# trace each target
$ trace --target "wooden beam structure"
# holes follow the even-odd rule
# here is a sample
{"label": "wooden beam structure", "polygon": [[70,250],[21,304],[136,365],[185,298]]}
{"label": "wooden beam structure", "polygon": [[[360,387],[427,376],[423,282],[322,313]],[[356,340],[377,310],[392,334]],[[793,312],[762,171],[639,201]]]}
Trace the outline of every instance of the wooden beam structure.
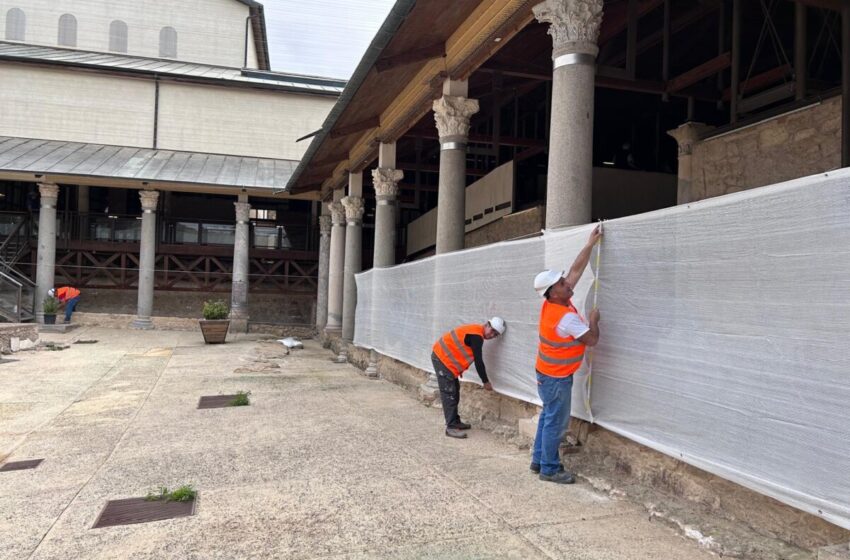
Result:
{"label": "wooden beam structure", "polygon": [[798,3],[806,5],[812,7],[831,10],[836,11],[841,11],[843,7],[843,0],[790,0]]}
{"label": "wooden beam structure", "polygon": [[417,62],[446,56],[446,44],[441,42],[412,50],[398,55],[383,57],[377,60],[374,67],[378,73],[384,72],[391,69]]}
{"label": "wooden beam structure", "polygon": [[674,78],[667,83],[666,90],[669,93],[675,93],[697,83],[706,78],[714,75],[723,70],[730,67],[732,63],[731,53],[726,52]]}
{"label": "wooden beam structure", "polygon": [[[774,68],[752,77],[739,85],[739,92],[743,95],[766,88],[791,75],[793,70],[790,64],[786,64]],[[731,100],[731,88],[725,88],[722,98],[725,103]]]}
{"label": "wooden beam structure", "polygon": [[352,134],[365,131],[380,126],[380,117],[376,116],[350,125],[337,128],[330,133],[330,138],[338,138]]}

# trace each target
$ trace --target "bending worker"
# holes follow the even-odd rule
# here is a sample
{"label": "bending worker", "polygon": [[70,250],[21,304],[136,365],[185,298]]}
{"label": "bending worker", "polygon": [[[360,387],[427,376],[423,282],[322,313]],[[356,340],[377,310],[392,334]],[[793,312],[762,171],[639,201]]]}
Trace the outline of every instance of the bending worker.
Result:
{"label": "bending worker", "polygon": [[485,390],[493,391],[487,375],[482,352],[484,340],[490,340],[504,333],[506,328],[504,320],[498,317],[494,317],[484,324],[470,324],[462,325],[446,333],[439,338],[432,348],[432,361],[437,378],[446,425],[446,436],[465,439],[468,435],[463,431],[470,429],[470,425],[461,421],[458,412],[460,393],[459,379],[467,368],[474,362],[479,376],[484,385]]}
{"label": "bending worker", "polygon": [[575,481],[574,475],[565,469],[559,459],[559,447],[569,421],[570,416],[573,375],[580,367],[584,358],[586,347],[596,345],[600,337],[599,327],[600,315],[597,309],[591,310],[588,324],[572,303],[573,288],[579,281],[589,261],[593,247],[602,234],[598,226],[592,232],[586,245],[577,256],[571,268],[566,274],[562,271],[546,270],[538,274],[534,281],[534,287],[538,294],[545,298],[541,311],[539,329],[539,345],[536,367],[538,393],[543,403],[543,409],[539,418],[530,469],[542,480],[569,485]]}
{"label": "bending worker", "polygon": [[71,323],[71,316],[80,299],[80,290],[70,286],[64,286],[56,289],[52,289],[48,290],[48,295],[59,300],[61,306],[65,308],[65,323]]}

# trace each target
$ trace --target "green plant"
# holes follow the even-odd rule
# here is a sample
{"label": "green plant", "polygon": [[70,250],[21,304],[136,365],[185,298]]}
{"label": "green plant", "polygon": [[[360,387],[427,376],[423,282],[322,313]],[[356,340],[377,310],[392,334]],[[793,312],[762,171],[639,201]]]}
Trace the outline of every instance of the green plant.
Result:
{"label": "green plant", "polygon": [[230,406],[248,406],[250,403],[249,397],[251,393],[250,391],[245,392],[243,391],[238,391],[236,397],[230,402]]}
{"label": "green plant", "polygon": [[43,303],[43,313],[50,315],[54,315],[58,312],[60,304],[59,299],[49,295],[44,298]]}
{"label": "green plant", "polygon": [[163,486],[159,487],[157,491],[158,492],[150,491],[145,498],[148,501],[164,501],[187,502],[193,500],[197,495],[197,491],[190,485],[182,485],[173,491],[169,491],[167,487]]}
{"label": "green plant", "polygon": [[219,320],[226,319],[230,311],[224,301],[220,300],[211,300],[204,302],[203,310],[203,316],[205,320]]}

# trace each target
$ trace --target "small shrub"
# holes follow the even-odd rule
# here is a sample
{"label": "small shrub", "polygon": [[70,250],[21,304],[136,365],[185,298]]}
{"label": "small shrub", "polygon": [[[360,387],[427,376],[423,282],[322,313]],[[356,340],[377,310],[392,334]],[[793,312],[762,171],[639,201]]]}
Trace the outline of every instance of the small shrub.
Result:
{"label": "small shrub", "polygon": [[242,391],[238,391],[236,397],[230,402],[230,406],[246,406],[250,405],[249,395],[250,397],[250,390],[246,392]]}
{"label": "small shrub", "polygon": [[44,298],[43,303],[43,313],[51,315],[55,315],[58,311],[60,306],[60,302],[57,298],[48,295]]}
{"label": "small shrub", "polygon": [[164,501],[187,502],[195,498],[198,492],[190,485],[183,485],[173,491],[169,491],[168,487],[162,486],[155,492],[153,491],[149,492],[145,498],[148,501]]}
{"label": "small shrub", "polygon": [[203,308],[203,316],[205,320],[222,320],[227,318],[229,313],[228,307],[223,300],[211,300],[205,302]]}

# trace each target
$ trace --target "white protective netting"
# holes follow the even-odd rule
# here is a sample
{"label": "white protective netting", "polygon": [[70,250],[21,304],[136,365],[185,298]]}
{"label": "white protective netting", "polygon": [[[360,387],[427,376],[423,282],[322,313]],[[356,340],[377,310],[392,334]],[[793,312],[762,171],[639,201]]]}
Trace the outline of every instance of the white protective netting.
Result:
{"label": "white protective netting", "polygon": [[[850,172],[843,170],[605,223],[599,271],[598,302],[602,315],[600,344],[593,350],[592,420],[616,433],[850,529],[850,247]],[[492,383],[498,392],[539,405],[534,370],[541,302],[531,286],[536,273],[545,268],[567,269],[585,242],[592,226],[546,233],[540,238],[496,244],[359,274],[355,343],[431,372],[430,347],[440,334],[462,323],[483,322],[492,315],[502,315],[509,327],[504,337],[485,343],[485,360]],[[588,377],[585,364],[574,385],[573,415],[589,419],[584,403]],[[573,302],[586,311],[592,305],[593,270],[586,270]],[[472,371],[463,378],[479,381]]]}

